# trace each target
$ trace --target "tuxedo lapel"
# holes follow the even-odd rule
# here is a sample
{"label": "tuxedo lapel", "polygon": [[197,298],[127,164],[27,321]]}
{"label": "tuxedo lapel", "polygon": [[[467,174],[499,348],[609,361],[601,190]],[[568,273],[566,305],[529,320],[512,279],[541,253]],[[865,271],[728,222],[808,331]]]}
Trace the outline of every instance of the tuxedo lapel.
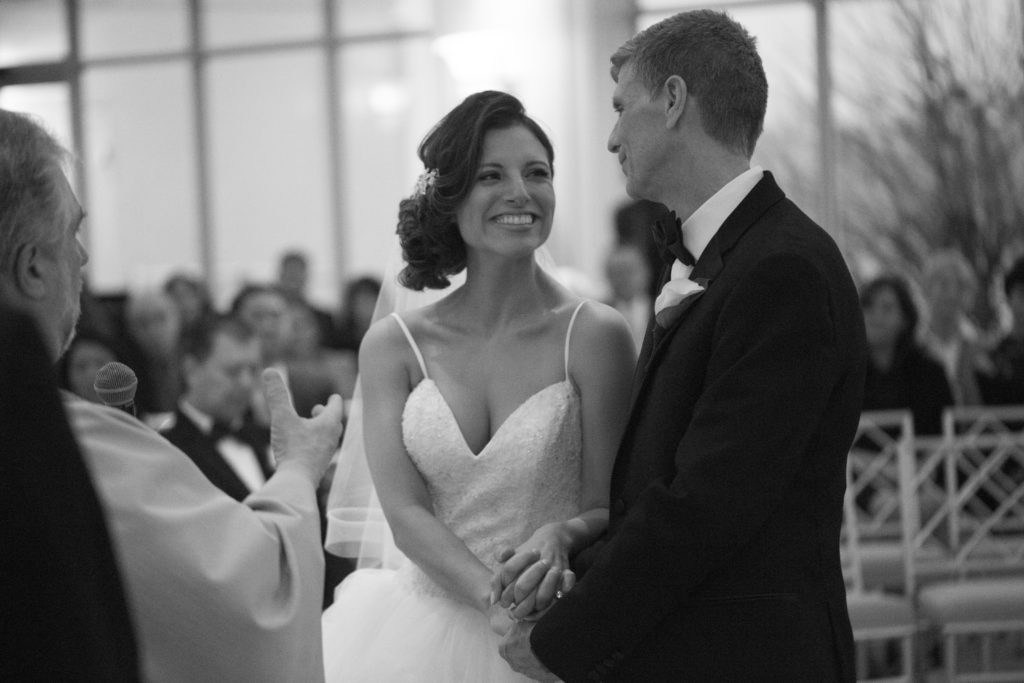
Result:
{"label": "tuxedo lapel", "polygon": [[217,448],[216,442],[208,435],[202,432],[196,424],[178,409],[175,415],[175,425],[163,435],[189,457],[212,483],[236,500],[243,500],[250,492],[248,487],[227,462]]}
{"label": "tuxedo lapel", "polygon": [[[685,307],[654,343],[654,316],[646,334],[634,378],[631,405],[635,407],[637,399],[646,385],[649,375],[657,365],[672,338],[684,323],[693,306],[714,286],[714,281],[724,267],[728,254],[747,230],[751,228],[766,211],[785,197],[771,173],[766,171],[761,180],[726,219],[710,241],[695,264],[689,279],[704,285],[706,293],[683,301],[680,306]],[[665,269],[661,281],[662,287],[670,276],[670,266]]]}

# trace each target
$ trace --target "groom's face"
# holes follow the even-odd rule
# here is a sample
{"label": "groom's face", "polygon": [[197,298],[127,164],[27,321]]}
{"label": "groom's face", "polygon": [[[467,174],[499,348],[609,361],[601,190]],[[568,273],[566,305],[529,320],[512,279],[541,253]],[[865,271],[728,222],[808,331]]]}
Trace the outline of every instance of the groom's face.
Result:
{"label": "groom's face", "polygon": [[616,86],[613,96],[613,107],[618,117],[609,137],[607,146],[609,151],[616,154],[627,181],[626,190],[631,197],[641,199],[654,199],[653,189],[661,159],[666,153],[666,146],[661,135],[665,128],[665,120],[659,105],[660,98],[652,97],[645,84],[637,78],[633,65],[627,62],[619,72]]}

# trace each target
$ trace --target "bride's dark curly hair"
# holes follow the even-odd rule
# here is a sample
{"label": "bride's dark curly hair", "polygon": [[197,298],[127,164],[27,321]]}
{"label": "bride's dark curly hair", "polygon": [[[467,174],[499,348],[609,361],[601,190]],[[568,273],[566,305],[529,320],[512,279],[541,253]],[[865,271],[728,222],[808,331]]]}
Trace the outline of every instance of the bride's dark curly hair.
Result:
{"label": "bride's dark curly hair", "polygon": [[537,123],[527,115],[521,102],[511,94],[495,91],[484,91],[469,96],[442,119],[428,134],[419,146],[418,155],[426,169],[437,171],[436,177],[422,193],[418,192],[400,202],[397,230],[406,265],[399,275],[399,281],[405,287],[419,291],[425,288],[440,289],[450,285],[449,277],[462,271],[466,264],[466,248],[456,223],[456,212],[473,187],[485,136],[490,131],[520,125],[530,131],[544,147],[553,171],[553,148],[548,137]]}

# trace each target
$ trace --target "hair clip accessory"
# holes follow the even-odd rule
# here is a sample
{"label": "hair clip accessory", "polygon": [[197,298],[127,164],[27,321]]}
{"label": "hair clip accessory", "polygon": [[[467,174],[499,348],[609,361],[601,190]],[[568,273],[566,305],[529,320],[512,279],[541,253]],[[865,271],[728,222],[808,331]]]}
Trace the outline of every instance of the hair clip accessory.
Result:
{"label": "hair clip accessory", "polygon": [[428,169],[421,173],[416,182],[414,190],[414,196],[423,196],[428,190],[434,186],[438,175],[437,169]]}

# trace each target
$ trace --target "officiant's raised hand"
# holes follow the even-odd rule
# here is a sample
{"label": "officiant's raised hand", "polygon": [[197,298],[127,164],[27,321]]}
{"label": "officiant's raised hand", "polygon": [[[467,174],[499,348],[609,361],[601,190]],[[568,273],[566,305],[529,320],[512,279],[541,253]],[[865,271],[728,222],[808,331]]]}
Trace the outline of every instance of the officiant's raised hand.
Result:
{"label": "officiant's raised hand", "polygon": [[262,375],[265,395],[271,418],[271,446],[278,469],[295,469],[304,473],[315,486],[320,481],[338,445],[342,430],[342,400],[336,393],[330,397],[325,405],[317,405],[312,412],[313,418],[302,418],[295,412],[283,377],[279,371],[267,368]]}

